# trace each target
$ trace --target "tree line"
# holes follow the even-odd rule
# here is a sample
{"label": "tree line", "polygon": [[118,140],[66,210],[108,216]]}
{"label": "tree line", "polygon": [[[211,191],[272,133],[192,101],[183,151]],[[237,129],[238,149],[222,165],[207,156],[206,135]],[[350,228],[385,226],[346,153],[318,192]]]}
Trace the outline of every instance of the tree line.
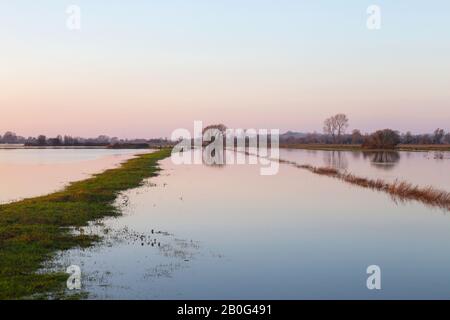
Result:
{"label": "tree line", "polygon": [[142,145],[146,144],[151,145],[166,145],[171,143],[166,138],[150,139],[120,139],[116,137],[110,137],[105,135],[101,135],[95,138],[90,138],[74,137],[67,135],[59,135],[55,137],[47,137],[44,135],[40,135],[36,137],[22,137],[11,131],[7,131],[2,135],[0,135],[0,144],[23,144],[26,146],[107,146],[140,144]]}
{"label": "tree line", "polygon": [[388,129],[379,130],[373,133],[367,133],[363,134],[360,130],[356,129],[349,133],[347,131],[349,124],[349,118],[344,114],[338,114],[324,120],[323,133],[312,133],[296,134],[291,132],[281,135],[280,140],[282,143],[293,144],[353,144],[371,148],[378,148],[391,147],[400,144],[436,145],[443,144],[450,144],[450,133],[440,128],[436,129],[433,133],[427,134],[414,134],[409,131],[401,134],[398,130]]}

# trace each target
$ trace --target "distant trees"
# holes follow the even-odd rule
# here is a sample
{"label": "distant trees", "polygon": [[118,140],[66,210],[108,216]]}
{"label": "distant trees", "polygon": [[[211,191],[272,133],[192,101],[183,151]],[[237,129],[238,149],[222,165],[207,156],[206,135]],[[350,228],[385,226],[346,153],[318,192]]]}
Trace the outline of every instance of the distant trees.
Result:
{"label": "distant trees", "polygon": [[100,146],[105,147],[113,145],[135,147],[139,145],[143,147],[143,145],[160,147],[165,146],[173,146],[174,143],[166,138],[146,139],[120,139],[116,137],[110,138],[105,135],[101,135],[96,138],[90,138],[72,137],[67,135],[63,136],[59,135],[53,138],[48,138],[44,135],[40,135],[37,137],[29,137],[27,138],[17,135],[13,132],[7,131],[4,135],[0,135],[0,144],[23,144],[26,146],[38,146],[40,147],[51,146],[55,147],[60,146],[89,146],[96,147]]}
{"label": "distant trees", "polygon": [[426,145],[434,143],[433,142],[433,140],[432,136],[428,134],[423,134],[425,135],[419,135],[418,138],[419,144],[422,144]]}
{"label": "distant trees", "polygon": [[324,121],[324,133],[330,135],[332,138],[334,143],[339,142],[341,141],[341,137],[345,132],[349,125],[349,120],[345,114],[337,114],[329,118]]}
{"label": "distant trees", "polygon": [[70,136],[66,135],[65,135],[63,139],[64,146],[65,145],[69,145],[67,146],[74,145],[75,145],[76,141],[75,139]]}
{"label": "distant trees", "polygon": [[100,143],[102,143],[109,144],[111,140],[109,136],[103,135],[101,135],[97,137],[97,141]]}
{"label": "distant trees", "polygon": [[444,143],[449,144],[450,144],[450,133],[447,133],[444,137]]}
{"label": "distant trees", "polygon": [[3,140],[4,143],[9,144],[13,144],[18,143],[17,135],[14,132],[8,131],[4,134],[2,141]]}
{"label": "distant trees", "polygon": [[331,136],[333,140],[334,143],[336,141],[335,136],[336,128],[332,118],[329,118],[324,121],[324,125],[323,129],[324,133]]}
{"label": "distant trees", "polygon": [[435,144],[441,144],[445,135],[445,133],[443,129],[442,129],[439,128],[434,131],[433,142]]}
{"label": "distant trees", "polygon": [[382,130],[379,130],[367,137],[364,142],[363,145],[364,148],[373,149],[394,149],[401,141],[400,136],[398,132],[390,129],[386,129]]}
{"label": "distant trees", "polygon": [[414,138],[411,132],[409,131],[405,134],[404,139],[404,141],[402,141],[406,144],[412,144],[414,142]]}
{"label": "distant trees", "polygon": [[443,129],[438,128],[431,134],[420,134],[414,135],[409,131],[405,134],[401,136],[401,143],[406,144],[418,144],[422,145],[429,144],[450,144],[450,133],[446,133]]}
{"label": "distant trees", "polygon": [[351,141],[352,144],[362,144],[364,141],[364,137],[358,129],[354,129],[352,132]]}
{"label": "distant trees", "polygon": [[47,140],[46,144],[50,146],[62,146],[63,144],[63,139],[61,135],[56,136],[58,137],[52,138],[47,139]]}
{"label": "distant trees", "polygon": [[37,139],[37,142],[39,146],[45,146],[46,144],[46,140],[47,140],[45,135],[39,135]]}
{"label": "distant trees", "polygon": [[349,125],[349,120],[345,114],[338,114],[333,117],[336,124],[338,139],[340,139],[341,135],[344,134]]}
{"label": "distant trees", "polygon": [[[367,133],[363,134],[360,130],[354,129],[350,134],[346,134],[345,130],[348,126],[348,120],[344,115],[339,117],[335,116],[331,117],[325,120],[324,125],[324,134],[316,133],[293,132],[291,131],[280,135],[280,142],[286,145],[293,144],[332,144],[336,143],[345,144],[363,144],[365,141],[367,146],[372,141],[379,139],[383,140],[383,136],[378,131],[370,137]],[[409,131],[400,135],[397,131],[390,129],[385,129],[391,131],[379,130],[385,133],[387,137],[394,137],[395,141],[399,140],[398,143],[405,144],[416,144],[420,145],[435,144],[450,144],[450,132],[440,128],[439,128],[428,134],[414,134]],[[343,124],[340,131],[337,123]],[[389,133],[395,132],[397,134],[386,134]]]}

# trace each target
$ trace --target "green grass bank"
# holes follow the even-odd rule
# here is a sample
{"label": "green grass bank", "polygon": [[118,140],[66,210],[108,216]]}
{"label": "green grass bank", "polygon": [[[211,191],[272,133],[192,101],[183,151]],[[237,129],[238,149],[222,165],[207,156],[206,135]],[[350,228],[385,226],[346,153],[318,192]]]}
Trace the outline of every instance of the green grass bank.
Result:
{"label": "green grass bank", "polygon": [[145,179],[157,175],[159,170],[158,161],[170,156],[171,149],[162,149],[149,154],[140,155],[123,163],[120,167],[108,170],[85,180],[72,183],[63,190],[48,195],[24,200],[8,204],[0,205],[0,299],[11,299],[47,297],[46,293],[52,293],[53,297],[63,294],[68,274],[39,274],[35,272],[59,250],[65,250],[75,247],[88,247],[99,241],[98,237],[87,235],[75,235],[70,232],[70,228],[86,226],[88,222],[105,217],[120,215],[120,210],[113,205],[118,194],[122,191],[140,186]]}

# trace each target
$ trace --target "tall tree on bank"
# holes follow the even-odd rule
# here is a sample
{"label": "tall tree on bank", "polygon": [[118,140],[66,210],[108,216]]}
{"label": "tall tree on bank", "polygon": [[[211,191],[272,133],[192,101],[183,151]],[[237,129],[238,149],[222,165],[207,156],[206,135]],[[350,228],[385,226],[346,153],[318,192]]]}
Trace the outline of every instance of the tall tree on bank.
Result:
{"label": "tall tree on bank", "polygon": [[349,121],[348,117],[344,114],[337,114],[329,118],[324,121],[324,133],[330,135],[332,138],[334,143],[342,141],[341,140],[341,136],[346,133],[345,132],[349,125]]}
{"label": "tall tree on bank", "polygon": [[445,135],[445,131],[442,129],[439,128],[434,131],[433,142],[435,144],[441,144],[443,139]]}

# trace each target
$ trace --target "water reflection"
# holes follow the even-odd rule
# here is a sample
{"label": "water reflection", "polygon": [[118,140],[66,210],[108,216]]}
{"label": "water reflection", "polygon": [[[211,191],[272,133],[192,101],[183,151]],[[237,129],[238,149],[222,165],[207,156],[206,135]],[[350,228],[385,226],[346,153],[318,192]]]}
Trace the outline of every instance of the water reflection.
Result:
{"label": "water reflection", "polygon": [[0,203],[5,203],[29,197],[39,196],[53,192],[64,187],[67,183],[84,179],[95,173],[101,172],[107,169],[112,168],[136,154],[146,152],[145,150],[132,150],[92,149],[20,149],[10,150],[0,149],[0,179],[2,182],[0,185]]}
{"label": "water reflection", "polygon": [[326,165],[326,166],[331,167],[342,170],[344,170],[348,168],[348,161],[344,152],[340,151],[332,151],[324,153],[324,161]]}
{"label": "water reflection", "polygon": [[450,156],[448,152],[439,151],[435,151],[433,154],[433,159],[440,160],[450,159]]}
{"label": "water reflection", "polygon": [[[169,158],[161,161],[161,175],[150,179],[153,187],[145,186],[123,193],[128,197],[121,218],[107,220],[105,226],[111,229],[106,237],[106,244],[80,252],[71,251],[61,260],[62,270],[70,264],[80,265],[85,275],[93,277],[84,282],[90,298],[131,299],[302,299],[444,298],[448,297],[450,258],[448,251],[450,221],[448,215],[430,214],[431,209],[418,203],[409,202],[399,206],[390,201],[386,194],[361,188],[350,188],[335,179],[323,178],[287,165],[276,175],[268,177],[262,176],[249,165],[228,165],[220,170],[204,165],[175,165]],[[375,263],[389,271],[388,286],[375,294],[366,288],[366,267]],[[349,171],[364,175],[371,171],[378,174],[380,170],[371,166],[368,157],[357,162],[351,155],[343,156],[335,151],[333,163],[342,165],[344,159],[348,160]],[[290,155],[290,160],[322,166],[324,157],[318,152],[314,163],[314,153],[296,152]],[[403,159],[393,172],[406,168],[414,172],[434,166],[424,163],[423,155],[412,156],[417,162],[410,166]],[[165,230],[169,235],[150,232],[154,230]],[[116,238],[120,238],[109,245],[108,237]],[[289,158],[285,153],[280,158]]]}
{"label": "water reflection", "polygon": [[398,152],[394,151],[383,151],[379,152],[365,152],[363,153],[364,157],[366,157],[370,158],[371,164],[372,165],[379,168],[389,170],[393,169],[396,166],[400,159],[400,155]]}
{"label": "water reflection", "polygon": [[204,164],[208,166],[219,167],[217,168],[224,167],[226,164],[226,149],[215,149],[215,148],[211,150],[205,148],[203,149],[202,150],[202,156]]}
{"label": "water reflection", "polygon": [[407,181],[422,186],[430,185],[436,188],[446,190],[450,190],[450,170],[448,170],[450,158],[450,152],[407,152],[403,151],[397,152],[393,151],[389,152],[373,152],[351,151],[321,151],[311,152],[307,150],[295,149],[297,150],[280,149],[280,158],[303,164],[307,164],[320,167],[331,163],[336,168],[347,166],[347,171],[358,176],[374,179],[381,179],[391,182],[398,180]]}

